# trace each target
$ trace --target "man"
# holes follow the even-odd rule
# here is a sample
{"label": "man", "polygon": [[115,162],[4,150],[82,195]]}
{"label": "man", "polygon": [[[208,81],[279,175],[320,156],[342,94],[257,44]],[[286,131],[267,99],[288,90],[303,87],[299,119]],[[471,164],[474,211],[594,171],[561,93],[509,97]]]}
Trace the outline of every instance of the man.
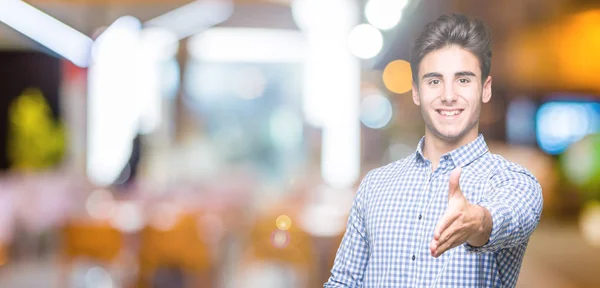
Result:
{"label": "man", "polygon": [[425,124],[425,134],[419,143],[416,152],[403,159],[369,172],[361,182],[350,213],[345,235],[337,253],[331,276],[325,287],[515,287],[529,237],[538,225],[543,203],[541,188],[536,179],[522,167],[489,152],[483,137],[478,131],[481,104],[490,101],[492,80],[489,75],[491,63],[491,37],[489,28],[481,21],[456,14],[443,16],[428,24],[417,38],[411,54],[411,68],[413,72],[413,101],[420,108]]}

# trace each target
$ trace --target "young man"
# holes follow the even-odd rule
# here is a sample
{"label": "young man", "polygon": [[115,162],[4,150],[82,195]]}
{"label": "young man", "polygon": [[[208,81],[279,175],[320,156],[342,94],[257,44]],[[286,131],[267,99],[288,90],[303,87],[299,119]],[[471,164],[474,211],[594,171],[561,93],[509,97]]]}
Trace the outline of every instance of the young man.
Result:
{"label": "young man", "polygon": [[411,66],[413,73],[413,101],[420,109],[426,126],[425,133],[415,152],[406,158],[369,172],[360,185],[351,210],[345,235],[337,253],[330,279],[323,287],[515,287],[529,237],[538,225],[543,203],[541,188],[534,176],[520,166],[489,152],[483,137],[478,131],[481,104],[490,101],[492,80],[489,75],[491,63],[491,37],[489,28],[481,21],[456,14],[443,16],[428,24],[417,38],[411,54]]}

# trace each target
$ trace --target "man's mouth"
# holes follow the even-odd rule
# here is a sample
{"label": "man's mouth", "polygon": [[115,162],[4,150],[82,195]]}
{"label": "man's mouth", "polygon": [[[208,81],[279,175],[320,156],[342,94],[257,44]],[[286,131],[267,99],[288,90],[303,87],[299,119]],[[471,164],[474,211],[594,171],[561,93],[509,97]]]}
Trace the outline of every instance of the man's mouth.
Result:
{"label": "man's mouth", "polygon": [[462,113],[464,109],[436,109],[436,112],[443,116],[449,117],[456,116]]}

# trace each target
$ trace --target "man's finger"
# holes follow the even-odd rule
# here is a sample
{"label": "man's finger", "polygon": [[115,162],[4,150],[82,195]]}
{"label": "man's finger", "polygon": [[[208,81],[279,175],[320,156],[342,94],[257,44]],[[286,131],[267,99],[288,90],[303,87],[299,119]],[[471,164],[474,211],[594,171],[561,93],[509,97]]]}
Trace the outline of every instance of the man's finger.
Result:
{"label": "man's finger", "polygon": [[460,190],[459,183],[460,176],[462,171],[462,167],[457,167],[451,172],[449,180],[449,188],[448,192],[449,198],[450,199],[454,193],[458,190]]}
{"label": "man's finger", "polygon": [[440,239],[434,239],[432,243],[434,248],[436,248],[445,244],[453,238],[457,233],[461,234],[462,231],[459,231],[460,225],[459,223],[455,221],[446,229],[442,232],[439,238]]}
{"label": "man's finger", "polygon": [[461,236],[457,234],[453,234],[446,242],[442,243],[438,243],[437,247],[430,252],[432,252],[432,256],[437,258],[447,251],[459,245],[458,241],[457,240]]}
{"label": "man's finger", "polygon": [[438,241],[441,235],[460,215],[459,213],[455,213],[454,211],[449,211],[449,209],[439,221],[434,231],[434,239]]}

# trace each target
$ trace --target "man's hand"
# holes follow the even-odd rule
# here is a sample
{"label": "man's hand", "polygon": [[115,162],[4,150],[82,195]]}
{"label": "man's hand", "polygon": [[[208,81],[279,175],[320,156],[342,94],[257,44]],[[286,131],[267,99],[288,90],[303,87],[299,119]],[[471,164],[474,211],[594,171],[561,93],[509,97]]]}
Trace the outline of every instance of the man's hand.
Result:
{"label": "man's hand", "polygon": [[450,249],[460,245],[466,242],[474,246],[482,246],[487,243],[491,230],[491,219],[490,212],[486,209],[477,205],[471,204],[463,194],[459,186],[459,180],[461,172],[461,168],[457,168],[450,174],[449,187],[449,200],[448,207],[444,214],[439,221],[434,232],[434,237],[430,244],[430,249],[432,256],[437,258]]}

